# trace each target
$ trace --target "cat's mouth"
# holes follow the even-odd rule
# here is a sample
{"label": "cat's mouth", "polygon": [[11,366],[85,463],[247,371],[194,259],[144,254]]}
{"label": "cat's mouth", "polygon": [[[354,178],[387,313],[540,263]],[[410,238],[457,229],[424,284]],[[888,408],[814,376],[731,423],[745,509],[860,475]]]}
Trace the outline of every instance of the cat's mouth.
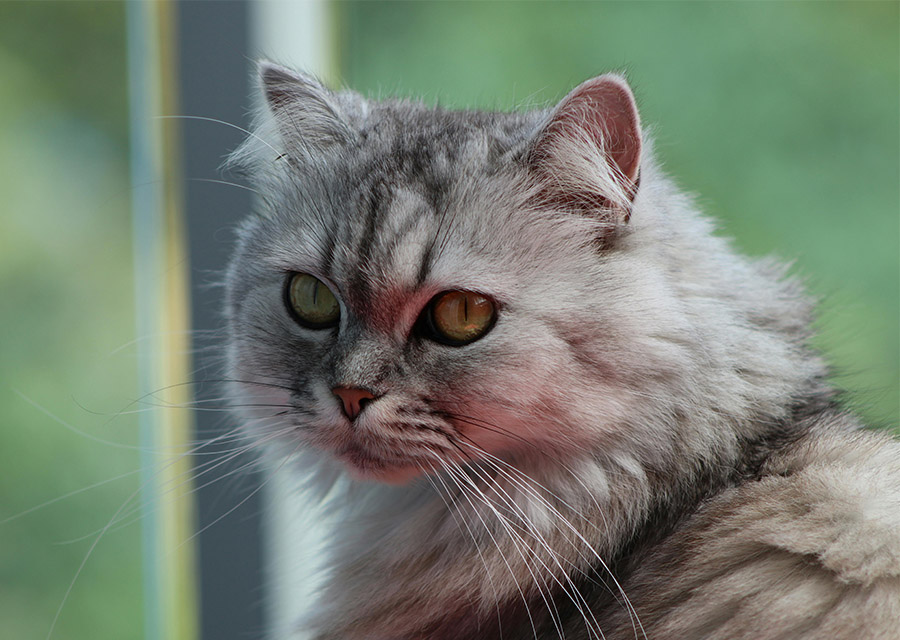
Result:
{"label": "cat's mouth", "polygon": [[346,446],[336,453],[336,457],[345,465],[349,473],[355,478],[361,480],[372,480],[392,484],[404,484],[423,473],[421,467],[414,462],[398,459],[387,459],[377,456],[358,444],[354,443]]}

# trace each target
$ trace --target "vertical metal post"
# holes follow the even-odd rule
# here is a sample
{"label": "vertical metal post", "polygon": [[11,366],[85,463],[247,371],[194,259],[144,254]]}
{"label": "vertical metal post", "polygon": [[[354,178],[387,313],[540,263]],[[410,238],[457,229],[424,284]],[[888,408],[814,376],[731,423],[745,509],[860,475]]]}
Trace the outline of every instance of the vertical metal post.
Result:
{"label": "vertical metal post", "polygon": [[[218,286],[232,246],[234,226],[252,209],[248,190],[214,181],[223,179],[217,171],[225,155],[239,144],[246,134],[233,127],[248,127],[247,102],[250,92],[251,54],[248,50],[248,1],[212,2],[178,2],[177,7],[177,40],[180,104],[178,114],[222,121],[182,119],[182,163],[191,290],[195,396],[202,406],[222,406],[211,400],[222,396],[221,376],[222,322],[222,290]],[[264,636],[260,531],[259,479],[252,469],[233,474],[236,465],[223,465],[206,473],[195,483],[199,534],[200,614],[201,637],[205,640],[246,640]],[[196,440],[211,440],[236,426],[220,412],[196,412]],[[206,446],[197,464],[212,460],[213,447]],[[234,443],[221,445],[217,450],[222,453]]]}

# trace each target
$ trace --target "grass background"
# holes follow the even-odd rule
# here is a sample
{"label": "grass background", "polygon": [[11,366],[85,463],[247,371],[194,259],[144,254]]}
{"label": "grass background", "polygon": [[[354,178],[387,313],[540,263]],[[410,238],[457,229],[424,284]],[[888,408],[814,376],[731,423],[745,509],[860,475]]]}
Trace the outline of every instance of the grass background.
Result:
{"label": "grass background", "polygon": [[[795,259],[795,269],[823,299],[819,343],[836,366],[836,383],[846,387],[868,421],[895,429],[898,422],[898,312],[900,289],[900,85],[899,4],[892,2],[392,3],[345,2],[333,6],[338,63],[345,84],[367,93],[412,95],[454,106],[519,107],[554,101],[580,81],[607,70],[625,70],[636,90],[644,121],[655,130],[656,150],[667,168],[746,253]],[[2,2],[0,14],[0,384],[0,638],[43,638],[92,540],[71,541],[101,528],[138,484],[135,476],[124,477],[11,521],[4,519],[74,491],[137,469],[136,451],[101,444],[62,426],[48,412],[91,436],[134,446],[137,438],[134,416],[108,417],[133,399],[136,387],[129,199],[124,5],[116,2],[31,3]],[[139,638],[142,630],[139,528],[132,525],[105,536],[75,585],[53,637],[61,639]]]}

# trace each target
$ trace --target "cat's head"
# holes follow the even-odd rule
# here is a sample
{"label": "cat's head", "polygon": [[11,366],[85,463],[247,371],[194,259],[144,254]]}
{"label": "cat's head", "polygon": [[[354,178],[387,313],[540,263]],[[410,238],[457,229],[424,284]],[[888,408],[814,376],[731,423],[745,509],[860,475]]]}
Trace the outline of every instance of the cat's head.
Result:
{"label": "cat's head", "polygon": [[[495,456],[507,459],[557,457],[615,444],[624,421],[641,417],[639,406],[651,405],[651,380],[679,375],[678,345],[667,338],[685,330],[684,319],[653,266],[658,247],[629,246],[641,199],[642,137],[633,95],[623,78],[607,74],[582,83],[551,110],[522,113],[451,111],[405,101],[370,101],[352,92],[331,93],[313,78],[264,62],[259,69],[270,120],[237,156],[262,196],[261,211],[245,222],[228,276],[229,364],[236,404],[253,435],[289,453],[302,446],[338,460],[355,476],[396,482],[460,461]],[[629,426],[628,438],[643,437]]]}

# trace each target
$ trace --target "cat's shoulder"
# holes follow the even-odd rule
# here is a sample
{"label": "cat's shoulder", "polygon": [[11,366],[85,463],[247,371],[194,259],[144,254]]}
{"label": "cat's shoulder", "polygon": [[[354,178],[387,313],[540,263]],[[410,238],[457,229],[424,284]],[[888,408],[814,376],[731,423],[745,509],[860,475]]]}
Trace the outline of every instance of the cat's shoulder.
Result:
{"label": "cat's shoulder", "polygon": [[809,566],[817,567],[831,575],[836,583],[867,587],[883,579],[900,580],[900,443],[886,434],[863,430],[847,431],[822,430],[769,459],[759,478],[728,490],[699,510],[692,529],[704,532],[710,544],[715,540],[731,541],[743,549],[756,546],[804,558]]}
{"label": "cat's shoulder", "polygon": [[[731,640],[776,638],[897,639],[900,620],[900,443],[883,434],[861,431],[845,432],[825,430],[814,433],[766,462],[763,474],[709,499],[642,561],[626,587],[650,638],[726,638]],[[617,637],[633,637],[632,626],[623,616]]]}

